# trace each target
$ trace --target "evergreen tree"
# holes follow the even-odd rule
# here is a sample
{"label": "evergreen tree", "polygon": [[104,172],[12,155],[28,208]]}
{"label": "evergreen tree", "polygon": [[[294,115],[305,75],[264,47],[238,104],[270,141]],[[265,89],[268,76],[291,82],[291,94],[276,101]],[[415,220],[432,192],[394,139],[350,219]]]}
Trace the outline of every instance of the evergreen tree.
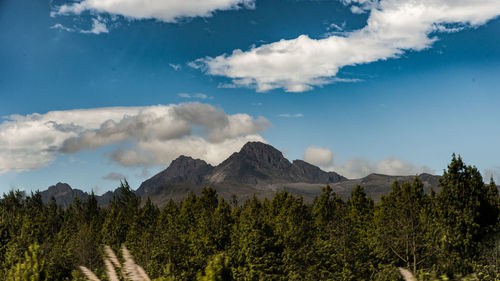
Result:
{"label": "evergreen tree", "polygon": [[120,186],[113,196],[113,197],[110,203],[110,208],[103,223],[101,235],[102,235],[104,243],[112,247],[117,248],[124,243],[125,243],[127,234],[131,225],[139,210],[140,202],[140,198],[136,196],[126,180],[120,183]]}
{"label": "evergreen tree", "polygon": [[203,273],[204,274],[199,274],[197,280],[200,281],[229,281],[233,280],[231,271],[229,263],[229,258],[222,254],[217,254],[209,261]]}
{"label": "evergreen tree", "polygon": [[375,216],[376,227],[377,247],[378,253],[383,259],[398,266],[407,267],[415,276],[419,268],[430,266],[431,257],[433,250],[427,238],[428,215],[426,213],[429,197],[425,195],[422,182],[416,176],[412,184],[405,182],[401,185],[397,182],[393,183],[392,190],[388,196],[382,196],[381,201],[377,208]]}
{"label": "evergreen tree", "polygon": [[40,248],[38,244],[30,245],[28,251],[25,252],[24,259],[12,267],[9,271],[7,275],[9,280],[14,281],[39,281],[48,280],[46,275],[45,268],[45,264],[42,257],[40,257],[41,253]]}
{"label": "evergreen tree", "polygon": [[461,157],[453,155],[452,160],[439,182],[439,186],[441,190],[437,197],[437,204],[438,218],[441,228],[441,237],[440,235],[442,255],[440,263],[443,268],[450,274],[457,273],[469,273],[472,269],[472,260],[477,256],[480,242],[491,230],[491,226],[498,220],[498,206],[492,206],[492,200],[488,198],[489,191],[483,182],[481,175],[476,167],[468,166],[463,162]]}
{"label": "evergreen tree", "polygon": [[344,250],[342,256],[344,260],[343,275],[343,280],[368,280],[371,274],[373,258],[373,247],[371,242],[374,217],[374,201],[369,197],[361,186],[357,185],[352,192],[351,197],[347,203],[347,215],[344,230]]}

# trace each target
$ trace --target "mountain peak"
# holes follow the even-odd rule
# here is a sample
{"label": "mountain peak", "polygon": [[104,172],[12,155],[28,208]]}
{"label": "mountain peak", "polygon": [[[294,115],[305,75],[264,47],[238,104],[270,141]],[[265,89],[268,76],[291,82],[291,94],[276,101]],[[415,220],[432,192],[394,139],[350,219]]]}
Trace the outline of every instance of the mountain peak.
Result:
{"label": "mountain peak", "polygon": [[172,161],[168,168],[149,179],[143,182],[136,192],[140,195],[151,192],[157,188],[163,187],[169,184],[185,183],[199,185],[203,183],[204,177],[207,174],[213,169],[213,166],[200,159],[195,159],[189,156],[182,155]]}
{"label": "mountain peak", "polygon": [[206,162],[200,159],[195,159],[189,156],[180,155],[180,156],[173,160],[169,166],[168,168],[178,167],[195,166],[201,166],[208,165]]}
{"label": "mountain peak", "polygon": [[51,193],[56,194],[61,193],[68,192],[72,191],[72,189],[69,184],[65,183],[58,182],[56,185],[53,185],[48,188],[48,189]]}
{"label": "mountain peak", "polygon": [[301,160],[296,160],[292,163],[284,157],[282,152],[270,145],[260,142],[247,142],[239,151],[234,153],[220,164],[214,167],[202,160],[183,155],[172,161],[168,168],[162,171],[151,178],[143,182],[135,193],[140,196],[156,194],[173,194],[177,192],[186,192],[186,190],[200,190],[200,187],[208,184],[213,187],[224,189],[230,194],[238,193],[238,190],[245,192],[254,188],[254,192],[268,192],[278,187],[283,187],[287,184],[295,183],[295,188],[301,184],[327,184],[347,180],[347,179],[333,172],[326,172],[313,165]]}
{"label": "mountain peak", "polygon": [[257,151],[265,151],[263,150],[272,151],[278,151],[279,153],[279,150],[268,144],[262,142],[256,141],[251,141],[249,142],[248,142],[241,148],[240,153],[247,153]]}
{"label": "mountain peak", "polygon": [[215,183],[228,182],[254,185],[258,185],[265,182],[266,183],[273,182],[277,179],[281,179],[286,177],[292,164],[285,158],[281,152],[270,145],[260,142],[247,142],[238,153],[233,153],[230,157],[214,168],[214,170],[207,178],[209,182]]}
{"label": "mountain peak", "polygon": [[43,202],[48,203],[53,196],[56,200],[57,204],[63,207],[68,207],[74,199],[76,197],[83,201],[87,198],[88,194],[78,189],[72,189],[69,184],[65,183],[58,182],[57,184],[50,186],[47,190],[40,192],[41,197]]}
{"label": "mountain peak", "polygon": [[282,152],[270,145],[260,142],[247,142],[242,148],[239,153],[232,155],[228,160],[232,158],[237,158],[243,160],[248,164],[261,168],[274,168],[278,169],[289,168],[292,164],[283,156]]}

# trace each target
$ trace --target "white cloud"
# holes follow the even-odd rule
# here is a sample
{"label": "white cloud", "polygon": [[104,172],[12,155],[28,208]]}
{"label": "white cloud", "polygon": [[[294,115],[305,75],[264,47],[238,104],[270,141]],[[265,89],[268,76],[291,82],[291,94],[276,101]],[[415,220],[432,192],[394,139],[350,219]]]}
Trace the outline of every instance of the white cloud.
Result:
{"label": "white cloud", "polygon": [[166,22],[175,22],[182,18],[191,17],[210,17],[215,10],[231,10],[244,8],[253,9],[255,6],[254,0],[205,0],[201,1],[197,0],[107,0],[84,0],[76,3],[66,4],[59,7],[52,15],[74,14],[78,15],[85,11],[94,11],[100,13],[108,13],[114,15],[119,15],[135,19],[155,19]]}
{"label": "white cloud", "polygon": [[284,114],[279,114],[278,117],[287,118],[299,118],[303,117],[303,114],[301,113],[292,114],[288,113],[282,113]]}
{"label": "white cloud", "polygon": [[235,50],[230,54],[225,54],[215,57],[207,57],[199,59],[188,65],[202,70],[209,75],[225,76],[232,79],[232,84],[239,86],[252,87],[261,92],[283,87],[287,92],[300,92],[309,90],[313,87],[334,82],[334,78],[342,67],[368,63],[401,56],[405,51],[412,50],[419,51],[430,47],[437,38],[432,35],[451,29],[449,25],[457,24],[461,27],[478,26],[500,15],[500,1],[496,0],[382,0],[378,1],[358,0],[344,0],[345,5],[357,4],[358,9],[370,9],[370,15],[364,28],[355,31],[320,39],[313,39],[304,34],[293,40],[284,40],[252,48],[247,51]]}
{"label": "white cloud", "polygon": [[92,19],[92,28],[88,30],[82,29],[69,28],[59,23],[55,24],[49,28],[53,29],[56,29],[65,31],[70,32],[77,32],[85,34],[95,34],[108,33],[109,31],[106,25],[106,24],[101,17],[96,18]]}
{"label": "white cloud", "polygon": [[308,147],[304,153],[303,159],[305,161],[318,166],[327,171],[334,171],[348,178],[359,178],[364,177],[372,173],[376,173],[388,175],[415,175],[423,173],[434,173],[435,171],[426,166],[416,165],[408,161],[404,161],[398,158],[393,157],[387,158],[374,162],[368,160],[364,158],[354,158],[346,160],[344,163],[340,164],[335,163],[334,159],[334,155],[332,151],[328,149],[319,147]]}
{"label": "white cloud", "polygon": [[196,103],[188,103],[176,105],[162,105],[142,107],[118,107],[57,111],[52,111],[45,114],[15,115],[7,116],[0,126],[0,174],[11,170],[18,172],[41,168],[51,163],[60,154],[69,154],[84,150],[91,150],[106,146],[112,146],[115,150],[109,154],[110,159],[126,166],[166,164],[181,154],[203,159],[214,164],[236,151],[248,141],[263,141],[259,133],[269,126],[267,119],[260,117],[255,119],[246,114],[237,114],[229,115],[211,105]]}
{"label": "white cloud", "polygon": [[342,27],[334,23],[330,23],[330,24],[327,28],[327,30],[331,30],[342,31],[345,26],[345,24],[347,23],[343,22]]}
{"label": "white cloud", "polygon": [[69,32],[73,32],[74,30],[74,29],[66,27],[59,23],[57,23],[50,27],[52,29],[56,29],[65,31]]}
{"label": "white cloud", "polygon": [[203,100],[208,99],[213,99],[213,97],[202,93],[196,93],[192,94],[186,93],[179,93],[178,96],[182,98],[191,99],[199,99]]}
{"label": "white cloud", "polygon": [[342,164],[333,166],[331,170],[333,170],[349,178],[360,178],[372,173],[376,173],[390,175],[415,175],[423,173],[434,173],[435,171],[426,166],[422,166],[416,165],[408,161],[404,161],[398,158],[391,157],[380,160],[375,163],[363,158],[355,158],[347,160]]}
{"label": "white cloud", "polygon": [[333,160],[334,156],[332,151],[328,149],[319,147],[311,146],[312,147],[308,147],[304,153],[303,157],[304,161],[321,167],[330,166],[333,164]]}
{"label": "white cloud", "polygon": [[211,142],[199,136],[190,136],[180,139],[175,139],[163,141],[158,140],[138,143],[138,148],[123,150],[119,149],[112,152],[110,156],[112,160],[125,166],[146,166],[154,164],[162,165],[166,165],[176,158],[180,155],[185,155],[204,160],[213,165],[217,165],[228,157],[234,152],[240,150],[243,145],[250,141],[259,141],[264,142],[263,138],[256,134],[252,134],[223,140],[219,142]]}
{"label": "white cloud", "polygon": [[[232,89],[239,88],[240,86],[233,83],[219,83],[217,87],[218,88]],[[197,68],[195,67],[197,66],[195,66],[191,63],[192,64],[188,64],[189,66]]]}
{"label": "white cloud", "polygon": [[350,9],[352,13],[357,14],[362,14],[366,12],[367,11],[363,9],[358,6],[354,5],[353,4]]}
{"label": "white cloud", "polygon": [[377,4],[378,4],[379,0],[341,0],[346,6],[351,5],[351,12],[355,14],[361,14],[372,9],[372,8],[376,8]]}
{"label": "white cloud", "polygon": [[180,70],[182,67],[180,64],[177,64],[169,63],[170,68],[171,67],[176,71]]}
{"label": "white cloud", "polygon": [[122,180],[126,178],[123,174],[114,172],[111,172],[102,177],[102,179],[107,180],[114,181],[118,181]]}
{"label": "white cloud", "polygon": [[108,33],[109,31],[107,28],[106,23],[103,21],[99,19],[92,19],[92,28],[89,30],[80,30],[80,33],[90,34],[95,34]]}

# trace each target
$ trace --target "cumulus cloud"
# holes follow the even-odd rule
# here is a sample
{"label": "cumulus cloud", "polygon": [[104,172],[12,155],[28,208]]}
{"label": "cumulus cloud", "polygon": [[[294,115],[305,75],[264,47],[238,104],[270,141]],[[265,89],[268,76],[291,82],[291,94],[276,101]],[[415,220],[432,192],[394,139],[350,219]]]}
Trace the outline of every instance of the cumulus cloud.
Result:
{"label": "cumulus cloud", "polygon": [[114,15],[119,15],[135,19],[155,19],[166,22],[175,22],[182,18],[191,17],[210,17],[215,10],[231,10],[245,8],[252,9],[256,6],[254,0],[205,0],[201,1],[197,0],[159,0],[155,1],[145,0],[84,0],[79,2],[59,6],[53,14],[57,15],[74,14],[78,15],[85,11],[92,11],[100,13],[108,13]]}
{"label": "cumulus cloud", "polygon": [[346,160],[343,164],[338,164],[334,162],[334,155],[332,151],[326,148],[317,147],[311,146],[306,149],[303,156],[304,161],[311,163],[329,171],[334,171],[348,178],[360,178],[368,175],[372,173],[377,173],[389,175],[415,175],[423,173],[434,173],[435,171],[426,166],[416,165],[408,161],[404,161],[398,158],[391,157],[380,160],[376,162],[370,161],[364,158],[354,158]]}
{"label": "cumulus cloud", "polygon": [[321,167],[330,166],[333,164],[333,158],[334,156],[332,151],[328,149],[324,148],[311,146],[312,147],[308,147],[304,153],[303,157],[304,161]]}
{"label": "cumulus cloud", "polygon": [[119,181],[125,179],[125,176],[123,174],[114,172],[111,172],[102,177],[102,179],[106,180],[115,181]]}
{"label": "cumulus cloud", "polygon": [[257,91],[262,92],[278,88],[282,88],[289,92],[300,92],[310,90],[315,86],[319,86],[334,82],[334,78],[342,67],[368,63],[398,57],[410,50],[419,51],[430,47],[437,38],[433,35],[455,29],[449,26],[458,25],[462,28],[479,26],[500,15],[500,1],[495,0],[344,0],[345,5],[353,5],[351,9],[355,14],[369,10],[370,14],[365,27],[359,30],[330,36],[322,39],[313,39],[306,35],[302,35],[295,39],[285,40],[263,45],[244,51],[238,49],[229,54],[225,54],[215,57],[200,58],[188,65],[202,70],[209,75],[224,76],[230,78],[235,86],[256,88]]}
{"label": "cumulus cloud", "polygon": [[0,125],[0,173],[11,171],[23,171],[41,168],[54,161],[58,154],[70,154],[85,150],[91,150],[110,145],[115,149],[107,155],[111,160],[125,166],[147,166],[157,164],[167,164],[181,154],[203,159],[213,164],[218,163],[240,148],[248,141],[264,141],[259,134],[270,125],[268,120],[262,117],[255,119],[246,114],[236,114],[230,115],[210,105],[197,103],[187,103],[176,105],[162,105],[142,107],[113,107],[49,112],[45,114],[13,115],[7,117]]}
{"label": "cumulus cloud", "polygon": [[259,141],[264,142],[264,139],[258,135],[248,135],[224,140],[220,142],[211,142],[201,137],[192,136],[181,139],[174,139],[166,141],[161,141],[141,142],[136,149],[118,149],[111,153],[110,157],[112,160],[125,166],[138,166],[156,164],[163,165],[168,164],[180,155],[187,155],[196,158],[203,159],[213,165],[217,165],[228,157],[234,152],[240,150],[243,145],[250,141]]}

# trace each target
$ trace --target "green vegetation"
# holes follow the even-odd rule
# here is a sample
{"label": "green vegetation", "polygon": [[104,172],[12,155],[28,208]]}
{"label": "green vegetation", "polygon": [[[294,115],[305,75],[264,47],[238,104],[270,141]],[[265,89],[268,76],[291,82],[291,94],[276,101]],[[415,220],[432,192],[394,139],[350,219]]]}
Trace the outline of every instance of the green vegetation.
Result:
{"label": "green vegetation", "polygon": [[124,256],[116,258],[102,245],[108,245],[116,251],[124,245],[128,248],[136,263],[144,269],[152,280],[404,280],[397,267],[405,268],[420,280],[500,280],[500,229],[499,216],[500,200],[495,182],[485,184],[477,169],[464,164],[461,158],[453,156],[452,160],[440,181],[440,193],[425,194],[422,183],[417,178],[411,183],[394,183],[391,192],[376,204],[368,197],[361,186],[357,186],[347,202],[343,201],[327,186],[313,204],[305,204],[302,198],[283,191],[276,193],[272,200],[251,199],[241,205],[231,204],[218,197],[216,191],[209,187],[203,189],[201,195],[189,194],[181,203],[170,202],[160,210],[149,201],[142,204],[124,181],[119,188],[120,192],[105,209],[100,207],[92,194],[84,203],[76,199],[66,210],[58,207],[54,201],[44,205],[38,192],[26,197],[19,191],[11,191],[0,200],[0,280],[85,280],[79,266],[85,267],[102,280],[109,280],[105,270],[112,265],[119,269],[118,259],[127,260]]}

